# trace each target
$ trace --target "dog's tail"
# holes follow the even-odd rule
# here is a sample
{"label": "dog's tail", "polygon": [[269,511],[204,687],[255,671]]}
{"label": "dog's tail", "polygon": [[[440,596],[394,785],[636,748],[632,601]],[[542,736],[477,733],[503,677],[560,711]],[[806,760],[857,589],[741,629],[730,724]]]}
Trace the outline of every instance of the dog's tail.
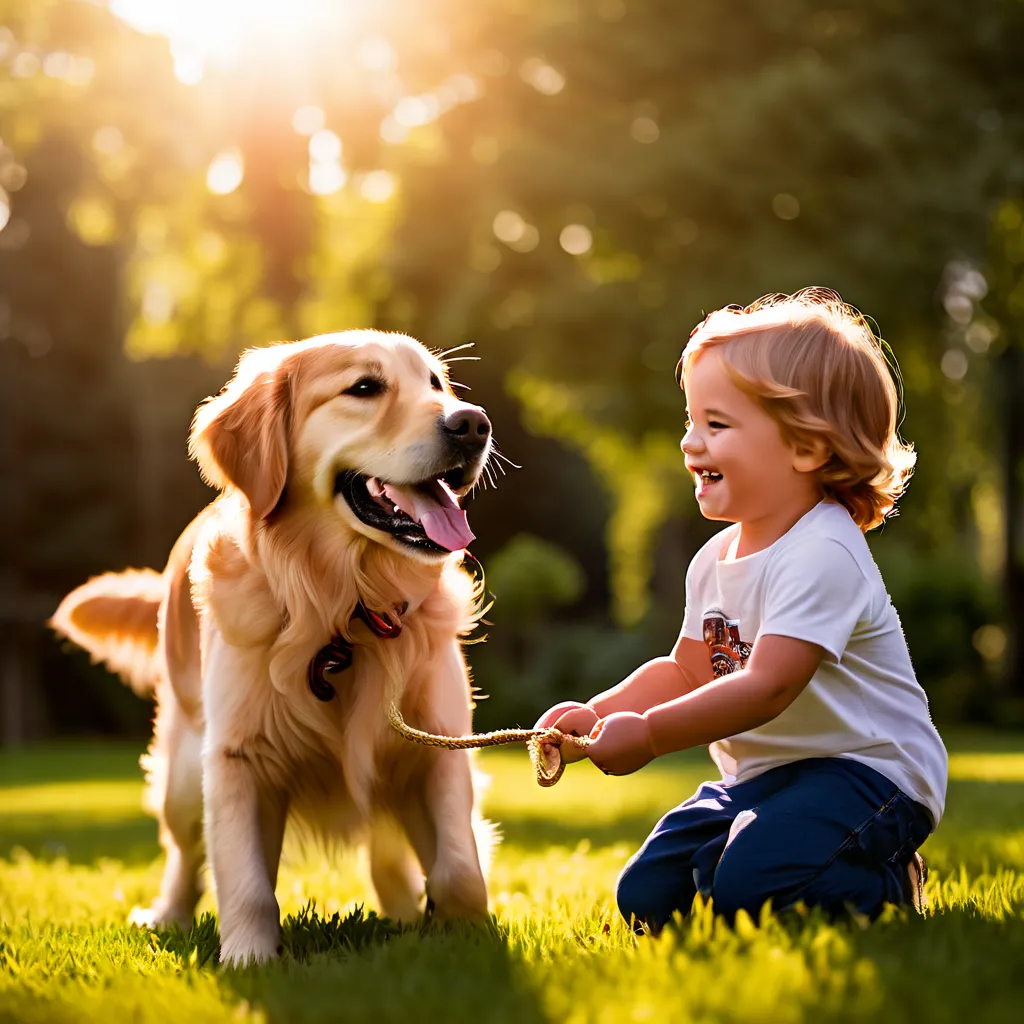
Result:
{"label": "dog's tail", "polygon": [[167,590],[167,581],[162,574],[150,569],[131,569],[118,573],[108,573],[95,577],[71,592],[63,600],[48,623],[55,631],[86,650],[96,662],[101,662],[118,675],[140,696],[151,696],[160,680],[163,669],[158,630],[159,610]]}

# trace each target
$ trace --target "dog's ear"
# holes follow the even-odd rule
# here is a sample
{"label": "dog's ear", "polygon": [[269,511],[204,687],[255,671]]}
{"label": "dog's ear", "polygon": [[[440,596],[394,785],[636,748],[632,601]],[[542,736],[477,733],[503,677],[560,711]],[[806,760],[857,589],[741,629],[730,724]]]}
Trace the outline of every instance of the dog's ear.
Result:
{"label": "dog's ear", "polygon": [[258,353],[243,357],[235,376],[220,395],[201,406],[195,415],[189,440],[189,454],[197,461],[205,481],[223,490],[230,486],[244,493],[255,519],[265,519],[278,504],[285,486],[288,466],[287,442],[291,407],[290,375],[279,365],[255,374],[247,373],[247,361]]}

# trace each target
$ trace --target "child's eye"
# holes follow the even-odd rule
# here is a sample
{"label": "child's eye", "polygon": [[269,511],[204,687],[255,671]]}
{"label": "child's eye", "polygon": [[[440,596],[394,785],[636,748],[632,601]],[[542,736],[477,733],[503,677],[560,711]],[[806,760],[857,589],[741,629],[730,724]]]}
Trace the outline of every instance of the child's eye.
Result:
{"label": "child's eye", "polygon": [[727,425],[718,421],[709,421],[709,426],[713,429],[723,429],[727,427]]}

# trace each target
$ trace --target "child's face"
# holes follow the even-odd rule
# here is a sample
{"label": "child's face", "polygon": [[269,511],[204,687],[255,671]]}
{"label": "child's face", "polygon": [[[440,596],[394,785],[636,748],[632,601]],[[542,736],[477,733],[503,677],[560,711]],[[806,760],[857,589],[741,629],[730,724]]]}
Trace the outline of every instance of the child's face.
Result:
{"label": "child's face", "polygon": [[688,416],[687,431],[681,443],[687,467],[694,476],[697,500],[703,515],[708,519],[743,523],[754,522],[784,515],[812,497],[818,486],[814,474],[803,469],[805,461],[783,437],[778,423],[759,404],[738,388],[731,380],[714,350],[700,354],[690,369],[685,386]]}

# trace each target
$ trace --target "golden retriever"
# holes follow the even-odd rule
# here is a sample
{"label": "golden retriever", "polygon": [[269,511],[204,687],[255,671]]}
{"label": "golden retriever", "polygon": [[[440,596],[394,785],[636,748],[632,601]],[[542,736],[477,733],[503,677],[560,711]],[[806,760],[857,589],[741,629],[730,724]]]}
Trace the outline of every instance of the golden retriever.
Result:
{"label": "golden retriever", "polygon": [[[421,913],[424,895],[439,918],[478,918],[488,913],[484,870],[494,837],[475,811],[474,776],[468,753],[412,745],[388,728],[387,707],[394,698],[407,721],[432,732],[460,734],[471,730],[471,689],[460,640],[479,616],[479,590],[460,564],[472,534],[457,501],[476,484],[492,449],[490,424],[483,410],[455,397],[442,361],[410,337],[366,330],[345,332],[248,351],[220,395],[199,406],[188,445],[205,478],[222,492],[179,537],[164,571],[136,570],[97,577],[66,596],[51,621],[55,628],[143,690],[155,690],[158,708],[147,765],[149,806],[158,815],[166,862],[160,894],[150,908],[132,912],[135,923],[152,927],[191,920],[199,894],[204,839],[219,907],[222,961],[234,964],[275,956],[280,926],[275,886],[286,820],[291,812],[322,836],[368,841],[371,876],[383,914],[406,922]],[[339,634],[355,648],[350,669],[335,672],[319,700],[308,675],[312,659]],[[400,636],[382,637],[367,627],[371,612],[400,628]]]}

